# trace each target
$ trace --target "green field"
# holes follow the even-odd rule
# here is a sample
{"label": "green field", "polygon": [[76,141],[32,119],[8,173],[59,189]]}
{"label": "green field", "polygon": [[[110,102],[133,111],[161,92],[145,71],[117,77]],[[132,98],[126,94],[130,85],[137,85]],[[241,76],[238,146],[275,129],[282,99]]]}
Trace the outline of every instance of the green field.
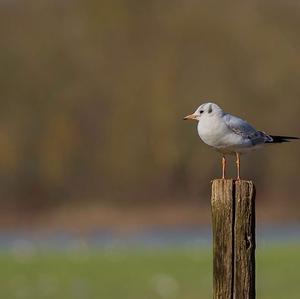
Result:
{"label": "green field", "polygon": [[[211,298],[212,278],[212,260],[209,249],[198,248],[184,249],[144,249],[76,251],[26,253],[28,254],[0,253],[0,298],[7,299],[17,298],[40,299],[46,298],[65,299],[97,299],[157,299],[161,298],[184,299],[202,299]],[[257,253],[257,298],[264,299],[288,299],[299,298],[300,290],[300,245],[290,245],[267,248],[258,248]]]}

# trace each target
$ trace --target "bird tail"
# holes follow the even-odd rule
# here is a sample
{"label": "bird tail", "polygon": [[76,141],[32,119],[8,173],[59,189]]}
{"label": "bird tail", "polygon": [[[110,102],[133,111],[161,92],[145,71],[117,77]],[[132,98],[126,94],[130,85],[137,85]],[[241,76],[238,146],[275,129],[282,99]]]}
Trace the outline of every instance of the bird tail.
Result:
{"label": "bird tail", "polygon": [[299,137],[284,136],[280,136],[268,135],[272,138],[272,142],[271,140],[266,143],[278,143],[291,142],[289,141],[300,139]]}

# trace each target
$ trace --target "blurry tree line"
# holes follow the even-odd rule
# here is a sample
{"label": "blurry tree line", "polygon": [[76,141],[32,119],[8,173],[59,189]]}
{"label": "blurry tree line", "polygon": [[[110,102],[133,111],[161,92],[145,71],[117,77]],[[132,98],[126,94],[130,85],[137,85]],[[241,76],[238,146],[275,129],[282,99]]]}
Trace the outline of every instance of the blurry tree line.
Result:
{"label": "blurry tree line", "polygon": [[[187,200],[206,194],[209,189],[209,180],[220,175],[220,156],[199,142],[194,124],[182,122],[182,116],[192,112],[204,101],[215,101],[226,110],[244,117],[260,129],[276,134],[299,135],[300,89],[300,4],[296,1],[237,1],[233,2],[180,0],[169,1],[105,0],[46,0],[40,1],[0,0],[0,30],[1,38],[0,61],[0,197],[2,207],[21,210],[56,206],[75,200],[97,200],[128,203],[170,199]],[[291,187],[299,181],[299,144],[288,144],[266,150],[242,159],[243,174],[256,180],[261,189],[272,192],[292,192]]]}

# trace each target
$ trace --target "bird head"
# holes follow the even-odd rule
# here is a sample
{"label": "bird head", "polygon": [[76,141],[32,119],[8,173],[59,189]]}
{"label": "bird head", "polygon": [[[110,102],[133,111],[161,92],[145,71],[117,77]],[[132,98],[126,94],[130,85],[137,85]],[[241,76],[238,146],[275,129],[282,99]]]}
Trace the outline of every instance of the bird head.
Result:
{"label": "bird head", "polygon": [[223,114],[223,111],[217,104],[208,102],[210,103],[205,103],[198,107],[194,113],[186,116],[186,117],[182,118],[185,120],[194,120],[199,121],[203,118],[209,117],[218,114]]}

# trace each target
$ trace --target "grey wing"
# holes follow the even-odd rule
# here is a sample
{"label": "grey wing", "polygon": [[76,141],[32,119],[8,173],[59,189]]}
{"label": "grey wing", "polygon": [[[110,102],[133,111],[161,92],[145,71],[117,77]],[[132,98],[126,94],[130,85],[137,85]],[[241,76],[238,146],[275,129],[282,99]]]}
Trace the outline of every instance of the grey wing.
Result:
{"label": "grey wing", "polygon": [[238,117],[229,114],[225,114],[223,117],[224,120],[229,129],[236,134],[246,139],[249,139],[253,145],[262,144],[260,143],[270,142],[274,140],[270,137],[270,136],[265,133],[261,131],[258,131],[247,122],[244,120]]}

